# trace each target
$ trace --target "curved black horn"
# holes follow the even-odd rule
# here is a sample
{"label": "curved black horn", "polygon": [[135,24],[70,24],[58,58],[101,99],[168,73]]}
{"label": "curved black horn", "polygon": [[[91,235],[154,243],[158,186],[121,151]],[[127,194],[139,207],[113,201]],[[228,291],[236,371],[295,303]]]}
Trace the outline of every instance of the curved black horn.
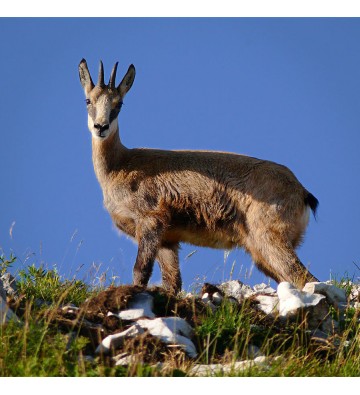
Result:
{"label": "curved black horn", "polygon": [[103,64],[101,60],[100,59],[100,64],[98,77],[98,81],[97,85],[101,87],[104,86],[104,73]]}
{"label": "curved black horn", "polygon": [[109,88],[111,89],[115,89],[115,84],[116,74],[118,63],[119,62],[116,62],[112,70],[111,75],[109,81]]}

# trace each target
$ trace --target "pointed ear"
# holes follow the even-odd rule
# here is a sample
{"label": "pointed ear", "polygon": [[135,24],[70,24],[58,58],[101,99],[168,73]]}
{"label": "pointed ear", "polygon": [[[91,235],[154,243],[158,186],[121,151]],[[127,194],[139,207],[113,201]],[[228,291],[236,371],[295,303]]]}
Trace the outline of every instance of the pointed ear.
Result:
{"label": "pointed ear", "polygon": [[79,65],[79,75],[81,84],[86,93],[87,93],[94,88],[94,85],[89,72],[87,64],[85,59],[82,59]]}
{"label": "pointed ear", "polygon": [[126,74],[117,88],[121,97],[123,98],[130,89],[134,81],[135,77],[135,69],[134,65],[131,64]]}

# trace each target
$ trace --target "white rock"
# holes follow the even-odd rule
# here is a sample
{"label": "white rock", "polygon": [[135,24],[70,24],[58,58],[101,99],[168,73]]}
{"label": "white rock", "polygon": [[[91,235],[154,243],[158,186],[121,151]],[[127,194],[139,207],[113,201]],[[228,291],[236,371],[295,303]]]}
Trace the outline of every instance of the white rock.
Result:
{"label": "white rock", "polygon": [[237,280],[231,280],[220,285],[219,288],[224,292],[225,296],[234,298],[240,302],[245,298],[249,297],[255,293],[250,286],[243,284],[241,281]]}
{"label": "white rock", "polygon": [[211,364],[207,365],[199,364],[192,367],[188,373],[191,375],[200,376],[213,376],[219,374],[227,374],[245,371],[246,370],[255,366],[266,366],[270,360],[264,356],[260,356],[256,358],[249,360],[239,361],[234,363],[224,364]]}
{"label": "white rock", "polygon": [[128,304],[128,309],[120,311],[121,312],[114,314],[113,312],[107,315],[114,315],[118,317],[123,320],[136,320],[144,317],[151,318],[155,318],[155,315],[152,310],[153,308],[153,297],[149,294],[145,292],[138,294],[134,296],[133,300]]}
{"label": "white rock", "polygon": [[263,295],[258,295],[254,298],[259,302],[258,309],[259,309],[267,314],[270,314],[278,312],[279,308],[278,309],[279,303],[279,299],[277,296]]}
{"label": "white rock", "polygon": [[360,285],[357,285],[353,284],[351,288],[351,296],[353,296],[355,298],[359,296],[360,292]]}
{"label": "white rock", "polygon": [[206,303],[210,301],[209,295],[208,293],[204,293],[201,298],[204,303]]}
{"label": "white rock", "polygon": [[267,362],[268,360],[268,358],[266,356],[262,355],[257,357],[254,360],[255,363],[258,364],[263,364]]}
{"label": "white rock", "polygon": [[124,353],[114,357],[113,359],[116,363],[115,362],[115,366],[119,366],[130,365],[135,363],[142,359],[141,358],[141,357],[142,356]]}
{"label": "white rock", "polygon": [[305,284],[303,291],[312,294],[321,294],[326,296],[327,300],[330,304],[334,305],[334,307],[343,309],[346,308],[347,302],[347,298],[346,293],[344,289],[339,288],[332,284],[328,284],[324,282],[313,282]]}
{"label": "white rock", "polygon": [[213,312],[216,310],[216,306],[214,305],[210,299],[210,297],[208,293],[204,293],[202,297],[201,298],[201,299],[204,303],[210,307]]}
{"label": "white rock", "polygon": [[194,376],[213,376],[220,373],[224,373],[225,365],[219,364],[196,364],[189,370],[188,374]]}
{"label": "white rock", "polygon": [[183,319],[178,317],[166,317],[164,318],[158,318],[150,320],[148,319],[141,319],[136,322],[142,328],[148,330],[151,335],[156,337],[166,344],[177,345],[184,349],[184,350],[190,357],[194,358],[198,355],[195,347],[193,343],[189,338],[192,334],[193,330],[191,326]]}
{"label": "white rock", "polygon": [[5,299],[6,295],[10,296],[10,295],[15,297],[17,293],[17,286],[15,278],[8,272],[3,274],[0,277],[0,293]]}
{"label": "white rock", "polygon": [[60,309],[65,313],[74,314],[80,311],[80,308],[72,304],[69,304],[64,306]]}
{"label": "white rock", "polygon": [[268,285],[264,283],[262,283],[260,284],[254,285],[253,290],[254,288],[255,293],[268,294],[275,294],[276,292],[277,291]]}
{"label": "white rock", "polygon": [[349,299],[350,306],[357,308],[359,308],[360,306],[360,285],[358,284],[352,284],[350,292]]}
{"label": "white rock", "polygon": [[215,305],[220,305],[223,300],[223,299],[222,295],[218,292],[215,292],[212,296],[212,300]]}
{"label": "white rock", "polygon": [[103,339],[99,346],[97,348],[95,352],[97,354],[101,353],[105,354],[109,353],[112,348],[116,349],[118,347],[123,344],[124,340],[128,338],[134,337],[145,332],[142,327],[136,323],[134,325],[122,332],[110,335]]}
{"label": "white rock", "polygon": [[312,294],[305,292],[299,290],[289,283],[287,282],[282,282],[278,285],[277,292],[279,299],[279,312],[281,316],[286,316],[290,314],[294,313],[300,308],[312,306],[316,306],[322,299],[326,299],[324,295],[316,294]]}

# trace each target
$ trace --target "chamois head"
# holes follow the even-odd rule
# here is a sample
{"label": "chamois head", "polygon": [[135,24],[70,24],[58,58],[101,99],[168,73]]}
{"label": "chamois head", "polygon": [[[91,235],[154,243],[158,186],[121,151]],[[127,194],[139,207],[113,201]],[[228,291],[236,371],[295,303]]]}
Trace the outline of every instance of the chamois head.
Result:
{"label": "chamois head", "polygon": [[128,70],[121,82],[116,88],[115,84],[116,74],[118,62],[116,62],[112,70],[108,84],[104,84],[104,73],[102,60],[100,63],[98,81],[95,86],[93,82],[85,59],[82,59],[79,65],[79,77],[85,93],[88,113],[88,127],[94,138],[105,139],[117,130],[117,118],[121,108],[125,96],[132,86],[135,76],[135,67],[131,64]]}

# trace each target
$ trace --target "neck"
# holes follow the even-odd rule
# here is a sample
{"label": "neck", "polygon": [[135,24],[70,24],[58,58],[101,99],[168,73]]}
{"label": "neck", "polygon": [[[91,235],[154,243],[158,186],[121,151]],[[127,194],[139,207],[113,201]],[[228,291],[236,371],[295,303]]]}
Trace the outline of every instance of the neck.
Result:
{"label": "neck", "polygon": [[92,156],[94,168],[97,177],[100,183],[111,175],[115,171],[119,170],[122,160],[127,149],[122,144],[120,139],[118,125],[116,131],[104,140],[92,137]]}

